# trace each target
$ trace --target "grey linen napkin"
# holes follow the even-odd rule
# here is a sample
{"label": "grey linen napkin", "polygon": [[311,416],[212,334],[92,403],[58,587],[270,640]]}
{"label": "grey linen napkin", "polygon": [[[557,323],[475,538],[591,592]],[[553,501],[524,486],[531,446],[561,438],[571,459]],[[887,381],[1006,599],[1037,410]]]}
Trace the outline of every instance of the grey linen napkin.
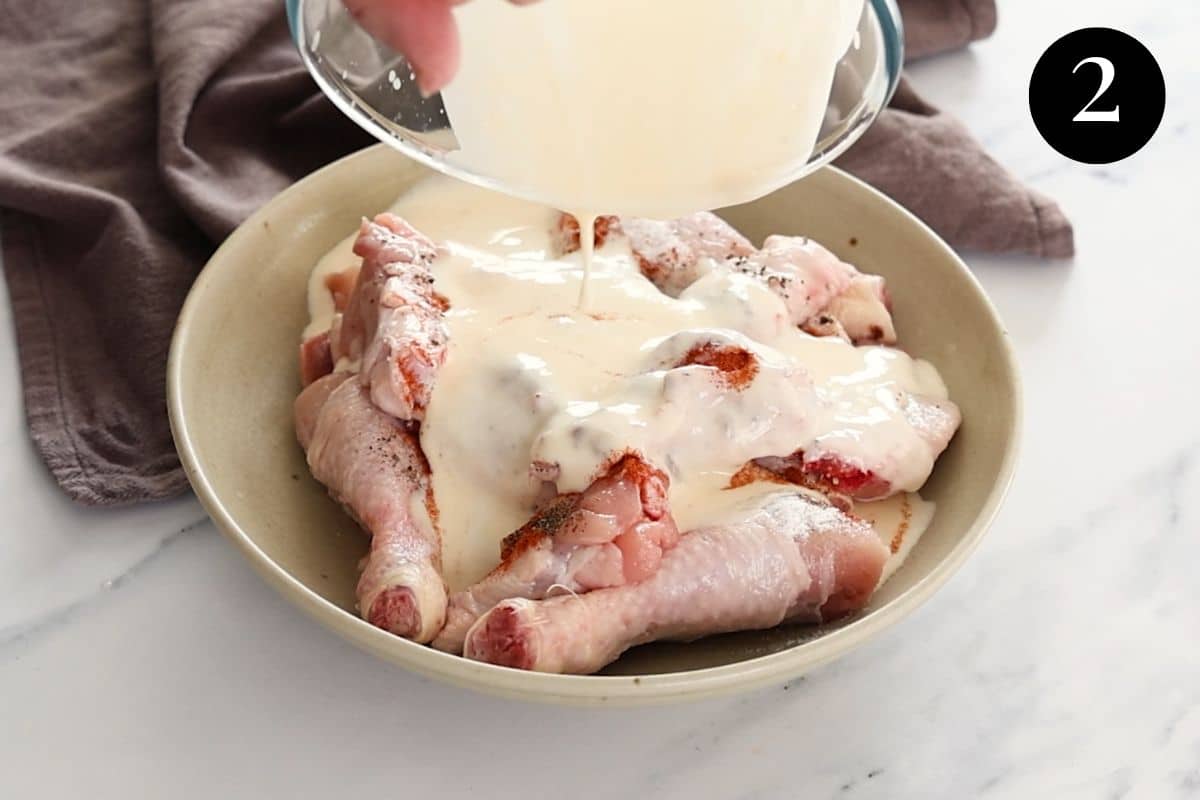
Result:
{"label": "grey linen napkin", "polygon": [[[1074,254],[1073,229],[1055,202],[1027,188],[986,153],[963,124],[921,99],[904,79],[888,107],[865,134],[838,162],[838,166],[865,180],[917,214],[956,248],[986,252],[1023,253],[1050,258],[1067,258]],[[910,60],[960,48],[995,31],[997,16],[994,0],[901,0],[905,25],[906,53]]]}
{"label": "grey linen napkin", "polygon": [[[281,0],[109,0],[99,4],[72,0],[0,0],[0,239],[18,341],[27,417],[33,441],[58,482],[73,499],[92,505],[130,504],[174,495],[187,487],[170,435],[164,399],[165,362],[174,321],[188,289],[212,249],[258,206],[304,174],[371,141],[318,94],[288,39]],[[1061,256],[1070,253],[1070,226],[1052,203],[1026,190],[985,154],[960,125],[924,103],[905,87],[879,122],[845,158],[842,165],[893,195],[960,247]],[[910,51],[918,55],[959,47],[990,32],[995,22],[994,0],[903,0]]]}

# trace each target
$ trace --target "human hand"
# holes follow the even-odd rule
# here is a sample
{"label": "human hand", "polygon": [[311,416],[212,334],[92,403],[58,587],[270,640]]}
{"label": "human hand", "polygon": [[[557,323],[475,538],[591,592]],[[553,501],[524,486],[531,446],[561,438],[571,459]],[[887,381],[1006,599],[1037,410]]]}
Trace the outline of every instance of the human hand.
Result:
{"label": "human hand", "polygon": [[[467,0],[342,0],[347,9],[366,30],[378,39],[404,54],[412,67],[419,90],[427,96],[439,91],[453,78],[459,64],[459,37],[451,8]],[[508,0],[517,5],[527,5],[537,0]]]}

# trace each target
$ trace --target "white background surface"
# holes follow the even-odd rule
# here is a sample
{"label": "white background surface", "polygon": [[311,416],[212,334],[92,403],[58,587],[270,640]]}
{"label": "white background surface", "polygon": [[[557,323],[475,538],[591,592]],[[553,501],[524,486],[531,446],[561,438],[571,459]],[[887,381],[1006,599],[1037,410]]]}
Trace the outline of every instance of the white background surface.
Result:
{"label": "white background surface", "polygon": [[[529,706],[486,698],[413,677],[352,648],[301,615],[256,577],[190,498],[122,513],[76,509],[52,487],[25,434],[7,301],[0,304],[0,508],[7,521],[0,533],[0,797],[455,797],[469,791],[490,797],[968,798],[1200,798],[1200,314],[1199,203],[1200,11],[1194,0],[1084,3],[1007,0],[997,37],[966,52],[921,63],[912,74],[927,98],[963,117],[1004,164],[1063,204],[1076,223],[1078,255],[1072,264],[975,257],[968,259],[1008,322],[1024,369],[1028,418],[1022,464],[1008,503],[985,544],[942,592],[909,619],[854,654],[787,687],[693,706],[633,711],[583,711]],[[1168,78],[1168,112],[1156,140],[1126,163],[1098,168],[1068,163],[1039,140],[1025,109],[1027,79],[1040,52],[1063,32],[1091,25],[1120,26],[1152,47]]]}

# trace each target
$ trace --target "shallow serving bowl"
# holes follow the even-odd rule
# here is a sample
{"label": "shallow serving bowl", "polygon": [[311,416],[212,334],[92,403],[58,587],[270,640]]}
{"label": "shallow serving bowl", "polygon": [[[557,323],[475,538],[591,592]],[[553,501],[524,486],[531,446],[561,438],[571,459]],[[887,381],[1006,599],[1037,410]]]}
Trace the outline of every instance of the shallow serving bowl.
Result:
{"label": "shallow serving bowl", "polygon": [[359,619],[353,610],[356,565],[368,545],[365,537],[311,477],[293,433],[291,407],[299,388],[296,352],[300,332],[307,321],[306,286],[310,270],[321,255],[355,229],[362,218],[385,208],[427,169],[380,144],[343,159],[282,192],[230,236],[198,278],[178,322],[168,369],[169,408],[177,446],[193,488],[216,523],[270,584],[305,611],[358,646],[409,669],[478,690],[541,701],[626,704],[697,698],[781,682],[846,653],[901,619],[939,588],[977,545],[998,509],[1014,469],[1020,422],[1019,379],[1007,335],[982,290],[957,256],[919,221],[875,190],[830,167],[758,201],[721,213],[755,241],[770,233],[803,234],[817,239],[864,270],[889,279],[902,345],[911,353],[931,360],[940,370],[964,416],[963,426],[922,493],[938,504],[934,521],[902,569],[877,593],[867,611],[837,624],[725,635],[689,644],[655,644],[632,650],[599,676],[547,676],[472,662],[391,636]]}

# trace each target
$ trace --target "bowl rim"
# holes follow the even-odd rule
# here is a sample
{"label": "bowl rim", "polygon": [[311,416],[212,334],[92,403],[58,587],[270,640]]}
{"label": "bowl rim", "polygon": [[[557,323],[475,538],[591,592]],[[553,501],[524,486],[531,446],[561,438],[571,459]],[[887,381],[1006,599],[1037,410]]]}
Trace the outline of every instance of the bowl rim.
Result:
{"label": "bowl rim", "polygon": [[333,162],[293,184],[255,212],[222,243],[194,281],[176,323],[167,363],[167,404],[172,433],[186,475],[203,507],[217,526],[270,585],[322,624],[363,649],[422,675],[481,692],[521,699],[582,705],[641,705],[714,697],[774,685],[841,656],[907,617],[947,582],[979,544],[996,517],[1013,480],[1024,423],[1022,381],[1010,335],[977,279],[958,255],[922,221],[877,190],[835,167],[821,167],[859,191],[887,204],[956,265],[987,312],[987,322],[999,331],[1005,373],[1013,377],[1013,422],[995,482],[973,523],[947,556],[913,586],[872,612],[820,637],[818,649],[801,643],[780,651],[721,666],[678,672],[642,675],[554,675],[524,671],[471,661],[393,636],[323,598],[272,560],[240,525],[215,491],[201,463],[187,416],[187,403],[182,391],[184,363],[196,317],[214,273],[210,266],[229,257],[252,232],[258,230],[281,198],[299,192],[358,161],[381,158],[380,151],[396,152],[378,143]]}

